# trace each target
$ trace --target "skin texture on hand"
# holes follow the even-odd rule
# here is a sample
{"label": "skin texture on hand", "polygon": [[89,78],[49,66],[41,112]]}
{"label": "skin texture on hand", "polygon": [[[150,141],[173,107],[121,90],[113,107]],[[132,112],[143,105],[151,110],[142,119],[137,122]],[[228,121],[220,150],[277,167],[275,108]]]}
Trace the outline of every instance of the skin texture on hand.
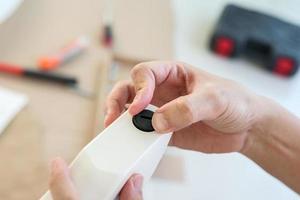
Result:
{"label": "skin texture on hand", "polygon": [[247,142],[248,143],[247,148],[244,149],[242,153],[255,162],[272,175],[280,180],[292,189],[300,194],[300,175],[299,171],[300,167],[300,119],[270,99],[265,99],[265,107],[267,111],[264,112],[264,116],[260,122],[255,125],[250,134],[250,136]]}
{"label": "skin texture on hand", "polygon": [[130,114],[134,115],[140,112],[150,103],[160,107],[154,114],[153,119],[153,125],[156,131],[161,133],[166,132],[174,132],[170,144],[185,149],[194,150],[209,153],[215,153],[241,151],[245,147],[248,132],[255,122],[260,111],[259,104],[256,102],[259,97],[231,81],[213,75],[203,71],[197,70],[187,64],[178,62],[149,62],[147,63],[142,63],[133,68],[131,73],[132,81],[126,81],[118,83],[112,91],[108,98],[106,103],[107,113],[105,120],[105,126],[107,126],[115,120],[124,110],[125,104],[130,103],[129,110]]}
{"label": "skin texture on hand", "polygon": [[[73,182],[70,176],[70,172],[68,167],[64,161],[60,158],[57,158],[52,161],[51,165],[50,184],[49,182],[50,187],[50,191],[53,198],[53,200],[80,200],[79,196],[76,190]],[[135,173],[127,182],[122,189],[119,195],[119,200],[142,200],[142,191],[143,177]],[[100,200],[100,196],[99,199]]]}

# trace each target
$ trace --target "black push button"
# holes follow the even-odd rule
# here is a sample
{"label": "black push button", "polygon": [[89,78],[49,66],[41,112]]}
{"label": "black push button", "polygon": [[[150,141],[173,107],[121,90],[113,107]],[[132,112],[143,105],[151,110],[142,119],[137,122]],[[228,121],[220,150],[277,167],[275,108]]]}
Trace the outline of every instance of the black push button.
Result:
{"label": "black push button", "polygon": [[134,116],[133,115],[132,121],[135,127],[142,131],[146,132],[150,132],[154,131],[154,129],[152,125],[152,121],[153,111],[147,110],[146,109],[141,112]]}

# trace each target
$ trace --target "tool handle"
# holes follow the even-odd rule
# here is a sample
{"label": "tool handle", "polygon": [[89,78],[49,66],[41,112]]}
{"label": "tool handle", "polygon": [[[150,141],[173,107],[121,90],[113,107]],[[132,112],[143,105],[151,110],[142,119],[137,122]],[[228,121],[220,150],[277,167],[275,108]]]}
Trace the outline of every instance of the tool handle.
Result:
{"label": "tool handle", "polygon": [[75,86],[78,82],[76,78],[64,75],[54,74],[55,73],[50,73],[39,71],[32,70],[24,68],[20,66],[3,63],[0,63],[0,72],[16,75],[20,75],[38,79],[57,83],[71,86]]}
{"label": "tool handle", "polygon": [[5,63],[0,63],[0,72],[2,72],[15,75],[22,75],[24,73],[24,69],[18,66]]}
{"label": "tool handle", "polygon": [[78,83],[77,79],[73,77],[69,76],[62,75],[50,73],[43,72],[30,70],[25,70],[24,73],[25,76],[34,78],[44,80],[53,82],[66,85],[71,85],[69,86],[75,85]]}

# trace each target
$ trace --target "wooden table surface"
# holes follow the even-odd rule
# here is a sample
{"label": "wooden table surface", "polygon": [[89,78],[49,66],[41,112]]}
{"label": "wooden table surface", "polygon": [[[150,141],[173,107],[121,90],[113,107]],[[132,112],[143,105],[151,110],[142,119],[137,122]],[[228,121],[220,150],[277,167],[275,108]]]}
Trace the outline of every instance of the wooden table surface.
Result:
{"label": "wooden table surface", "polygon": [[[47,187],[48,171],[48,164],[50,159],[56,156],[60,156],[70,162],[85,144],[89,142],[97,132],[102,129],[103,109],[104,100],[107,93],[108,75],[112,54],[100,45],[100,33],[102,25],[102,16],[109,1],[97,0],[76,1],[70,0],[26,0],[15,14],[4,23],[0,25],[0,61],[32,67],[36,66],[36,61],[41,55],[53,52],[67,42],[81,35],[85,35],[92,41],[87,51],[77,59],[58,69],[57,73],[77,76],[80,81],[80,87],[95,93],[95,98],[90,99],[82,97],[65,87],[40,81],[0,74],[0,85],[25,94],[30,98],[29,103],[17,116],[0,137],[0,156],[1,160],[0,169],[0,199],[11,200],[23,200],[38,199],[45,191]],[[170,59],[172,55],[172,14],[168,1],[146,1],[134,0],[126,1],[116,0],[113,7],[116,44],[114,50],[116,54],[137,60],[160,59]],[[126,78],[131,66],[124,66],[119,69],[116,80]]]}

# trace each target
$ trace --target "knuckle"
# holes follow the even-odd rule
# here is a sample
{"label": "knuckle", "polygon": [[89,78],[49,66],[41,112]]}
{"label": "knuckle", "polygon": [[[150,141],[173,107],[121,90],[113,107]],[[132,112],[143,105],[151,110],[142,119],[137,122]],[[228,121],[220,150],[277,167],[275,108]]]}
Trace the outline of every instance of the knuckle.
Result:
{"label": "knuckle", "polygon": [[106,102],[110,101],[120,94],[121,91],[122,93],[123,89],[124,88],[130,84],[130,82],[126,80],[121,80],[123,81],[118,81],[114,86],[113,88],[106,98]]}
{"label": "knuckle", "polygon": [[122,81],[118,81],[115,85],[115,88],[120,88],[125,86],[129,84],[129,81],[125,80],[120,80]]}
{"label": "knuckle", "polygon": [[149,75],[150,70],[144,63],[140,63],[142,64],[139,64],[131,70],[131,76],[133,80],[136,91],[138,91],[146,87],[147,87],[147,82],[146,78],[148,74]]}
{"label": "knuckle", "polygon": [[185,121],[193,121],[194,119],[194,112],[192,108],[187,100],[188,99],[183,98],[179,98],[176,102],[176,106],[179,112],[180,113],[181,113],[183,118],[184,118]]}
{"label": "knuckle", "polygon": [[205,87],[205,92],[207,100],[209,101],[212,106],[212,108],[215,113],[219,113],[224,108],[225,104],[225,97],[224,92],[225,94],[223,87],[215,84],[207,84]]}
{"label": "knuckle", "polygon": [[175,65],[179,68],[182,68],[184,71],[187,67],[188,69],[188,64],[187,64],[182,61],[175,61]]}
{"label": "knuckle", "polygon": [[147,66],[146,63],[141,63],[137,65],[133,68],[132,69],[130,73],[132,78],[138,77],[139,74],[142,73],[147,70]]}
{"label": "knuckle", "polygon": [[218,97],[218,90],[219,90],[218,86],[217,86],[213,83],[206,83],[204,86],[204,90],[206,95],[209,100],[216,100]]}

